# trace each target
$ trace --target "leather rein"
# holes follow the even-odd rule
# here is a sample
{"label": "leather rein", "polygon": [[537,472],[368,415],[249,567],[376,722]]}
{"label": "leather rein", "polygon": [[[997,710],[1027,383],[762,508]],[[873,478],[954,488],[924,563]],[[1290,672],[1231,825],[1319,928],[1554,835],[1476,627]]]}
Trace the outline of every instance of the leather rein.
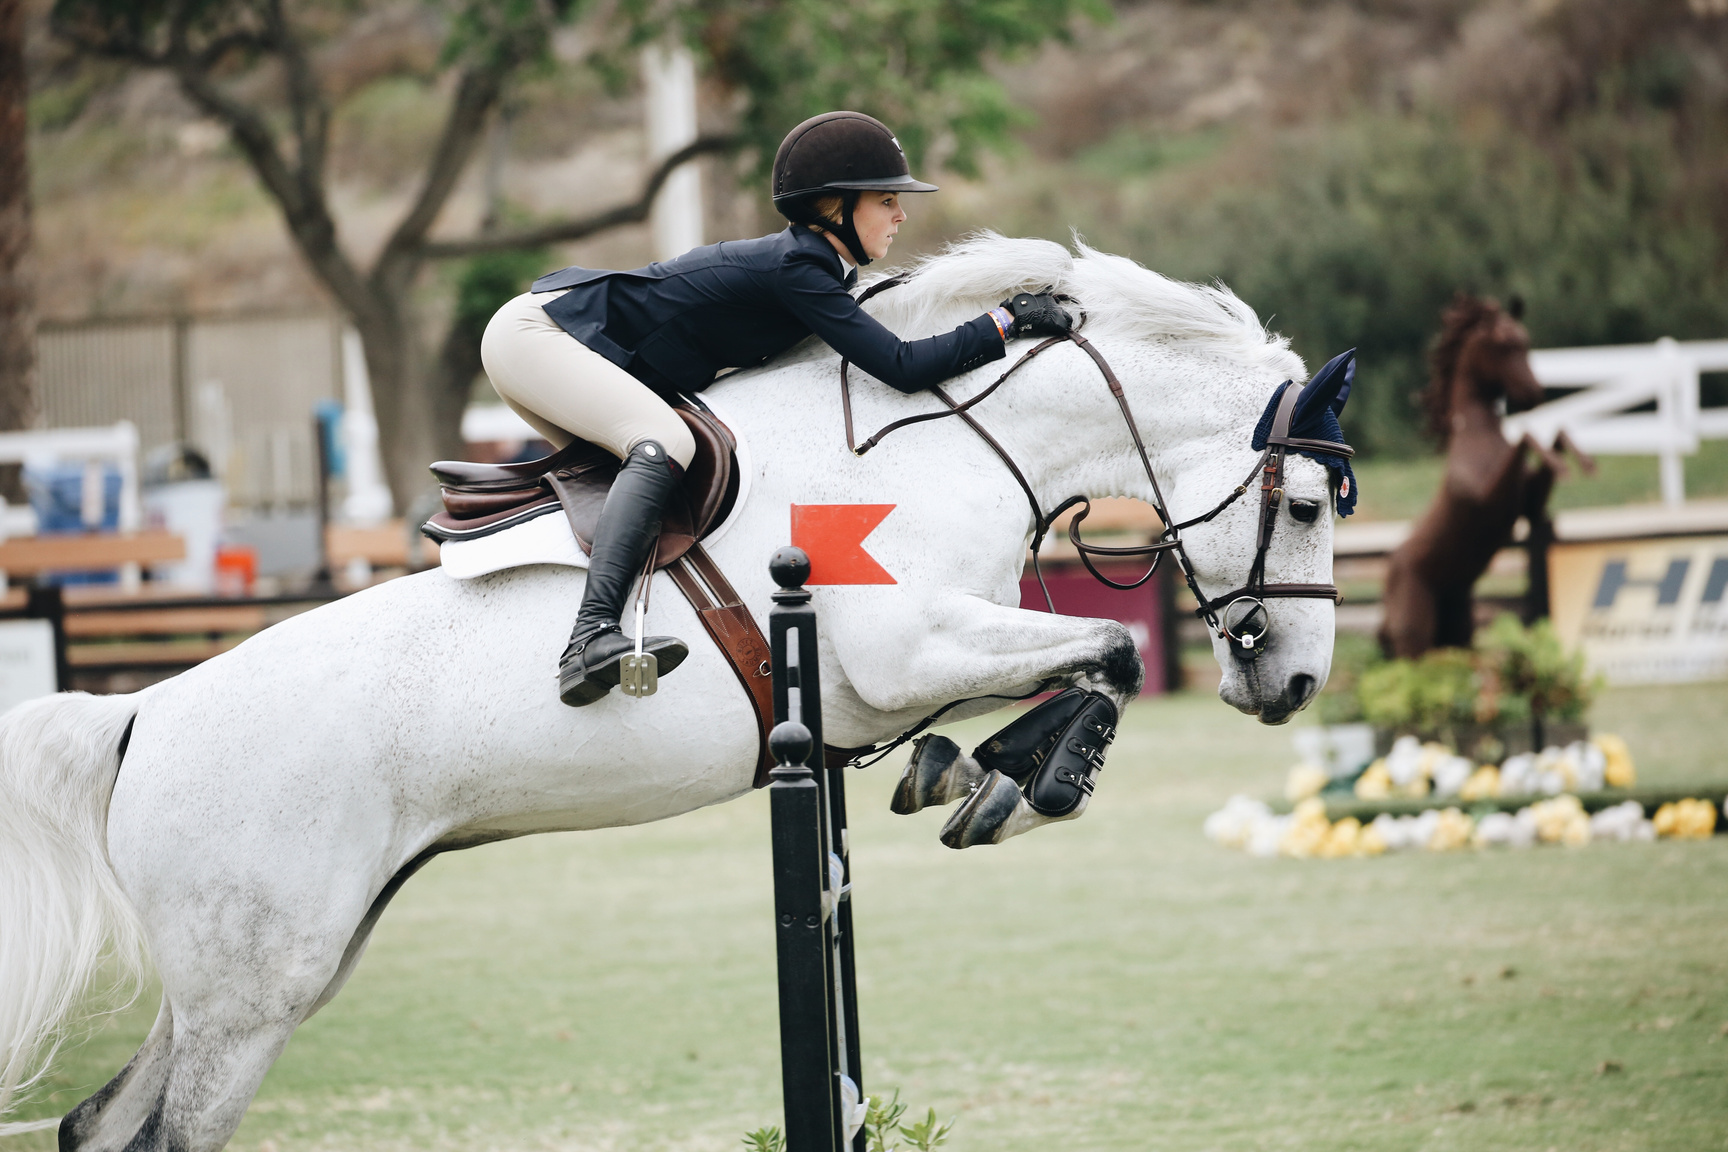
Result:
{"label": "leather rein", "polygon": [[[955,402],[940,385],[928,388],[947,408],[891,421],[860,444],[855,437],[847,361],[843,357],[839,374],[847,445],[860,458],[892,432],[911,425],[954,416],[966,423],[1003,462],[1028,500],[1035,524],[1031,546],[1033,571],[1052,615],[1056,610],[1038,561],[1041,547],[1053,522],[1072,507],[1081,506],[1069,523],[1068,536],[1091,576],[1113,589],[1132,590],[1151,580],[1165,552],[1173,553],[1182,575],[1199,608],[1194,612],[1243,659],[1254,659],[1264,650],[1269,621],[1263,601],[1270,598],[1342,599],[1335,584],[1265,582],[1265,566],[1278,511],[1283,501],[1283,475],[1286,451],[1294,447],[1353,457],[1353,449],[1341,443],[1289,437],[1289,426],[1300,389],[1293,382],[1284,389],[1264,451],[1241,484],[1205,514],[1177,523],[1170,514],[1137,423],[1118,377],[1099,351],[1080,332],[1085,312],[1069,333],[1044,339],[1008,367],[995,381],[965,402]],[[1165,526],[1156,543],[1141,546],[1111,547],[1088,544],[1080,537],[1081,524],[1092,508],[1089,496],[1073,495],[1046,514],[1029,482],[1009,453],[969,411],[991,395],[1021,367],[1051,347],[1067,342],[1074,344],[1093,361],[1115,399],[1151,488],[1153,507]],[[1180,531],[1209,522],[1248,492],[1257,473],[1261,479],[1261,503],[1256,554],[1244,586],[1210,599],[1200,589]],[[1101,573],[1092,557],[1121,559],[1151,556],[1148,570],[1132,583],[1119,583]],[[891,277],[870,286],[858,298],[859,305],[903,281],[904,277]]]}

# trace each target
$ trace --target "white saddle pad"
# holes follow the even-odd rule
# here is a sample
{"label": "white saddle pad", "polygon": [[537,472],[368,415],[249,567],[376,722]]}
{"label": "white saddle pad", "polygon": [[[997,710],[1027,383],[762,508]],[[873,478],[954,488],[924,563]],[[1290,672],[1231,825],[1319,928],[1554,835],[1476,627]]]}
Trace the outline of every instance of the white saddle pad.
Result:
{"label": "white saddle pad", "polygon": [[[446,542],[440,546],[441,569],[456,579],[468,579],[520,566],[539,564],[552,564],[586,569],[589,559],[578,544],[562,510],[555,509],[521,524],[475,540]],[[737,442],[736,461],[740,479],[737,498],[726,519],[703,539],[710,543],[729,530],[741,513],[748,497],[752,471],[747,444],[723,414],[710,405],[715,414],[732,429]]]}

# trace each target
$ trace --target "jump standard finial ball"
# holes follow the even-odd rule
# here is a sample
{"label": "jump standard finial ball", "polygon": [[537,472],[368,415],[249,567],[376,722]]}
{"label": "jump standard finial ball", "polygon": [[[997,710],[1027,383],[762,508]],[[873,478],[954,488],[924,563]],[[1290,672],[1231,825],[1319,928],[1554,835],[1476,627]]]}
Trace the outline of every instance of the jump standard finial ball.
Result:
{"label": "jump standard finial ball", "polygon": [[777,724],[769,734],[768,741],[770,751],[777,765],[807,765],[814,746],[813,737],[809,729],[799,721],[789,720]]}
{"label": "jump standard finial ball", "polygon": [[773,554],[769,566],[771,576],[781,588],[789,590],[801,587],[810,575],[811,565],[808,555],[800,548],[788,545],[780,548]]}

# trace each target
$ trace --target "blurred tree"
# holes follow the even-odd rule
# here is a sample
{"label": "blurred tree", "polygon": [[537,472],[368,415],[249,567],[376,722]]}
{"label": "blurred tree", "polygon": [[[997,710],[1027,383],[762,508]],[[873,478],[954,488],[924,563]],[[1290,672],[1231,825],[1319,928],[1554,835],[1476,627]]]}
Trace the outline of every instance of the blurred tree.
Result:
{"label": "blurred tree", "polygon": [[[461,300],[437,353],[424,348],[410,293],[428,261],[536,251],[644,219],[670,171],[698,155],[753,146],[762,166],[785,130],[803,116],[845,105],[877,112],[896,125],[915,160],[937,143],[963,168],[981,146],[999,145],[1022,116],[984,68],[989,56],[1064,35],[1075,14],[1106,15],[1104,0],[696,0],[672,4],[625,0],[595,17],[593,64],[615,78],[625,75],[641,45],[668,34],[689,40],[717,82],[740,95],[736,132],[702,136],[658,165],[633,201],[582,217],[487,230],[463,240],[432,240],[430,233],[513,78],[552,65],[550,42],[556,25],[581,16],[585,0],[422,0],[444,20],[446,32],[440,65],[453,91],[441,134],[426,160],[418,193],[368,268],[343,249],[329,198],[326,166],[333,108],[314,53],[316,43],[365,15],[364,0],[56,0],[52,18],[57,34],[84,52],[169,71],[195,106],[227,127],[235,145],[279,207],[299,252],[352,320],[364,343],[390,484],[400,508],[429,486],[424,465],[458,450],[460,418],[478,364],[477,336],[492,308],[524,285],[521,259],[477,260],[459,277]],[[276,69],[274,82],[241,84],[266,64]]]}
{"label": "blurred tree", "polygon": [[1360,348],[1365,381],[1349,424],[1353,443],[1370,452],[1422,451],[1415,398],[1427,381],[1425,354],[1443,308],[1458,289],[1501,298],[1524,297],[1529,329],[1538,347],[1643,342],[1668,334],[1680,339],[1717,338],[1728,328],[1728,264],[1711,197],[1688,187],[1680,158],[1662,126],[1597,115],[1567,125],[1565,146],[1550,152],[1516,131],[1465,129],[1444,118],[1368,118],[1344,130],[1292,135],[1268,148],[1258,178],[1222,189],[1199,203],[1168,206],[1134,223],[1132,245],[1169,273],[1200,278],[1220,277],[1288,333],[1311,364],[1352,345]]}
{"label": "blurred tree", "polygon": [[[24,56],[25,0],[0,0],[0,431],[23,429],[33,424],[37,410],[35,375],[35,316],[28,156],[28,87]],[[0,497],[14,501],[23,499],[16,466],[0,467]]]}

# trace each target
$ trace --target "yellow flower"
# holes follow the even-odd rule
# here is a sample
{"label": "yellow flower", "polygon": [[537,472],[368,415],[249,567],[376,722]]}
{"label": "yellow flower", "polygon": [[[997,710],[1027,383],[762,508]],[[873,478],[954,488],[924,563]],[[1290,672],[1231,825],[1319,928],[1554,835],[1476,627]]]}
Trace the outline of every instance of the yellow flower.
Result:
{"label": "yellow flower", "polygon": [[1356,843],[1357,854],[1363,856],[1379,856],[1386,852],[1387,846],[1380,829],[1375,825],[1371,823],[1361,828]]}
{"label": "yellow flower", "polygon": [[[1549,843],[1588,843],[1588,817],[1577,797],[1569,794],[1562,794],[1534,805],[1532,810],[1536,823],[1538,840]],[[1583,831],[1580,835],[1577,825],[1581,822]]]}
{"label": "yellow flower", "polygon": [[1285,855],[1297,858],[1305,858],[1318,855],[1330,832],[1330,823],[1326,817],[1324,803],[1317,798],[1309,798],[1298,803],[1292,811],[1290,824],[1280,845],[1280,851]]}
{"label": "yellow flower", "polygon": [[1325,786],[1329,778],[1324,769],[1308,763],[1294,765],[1289,771],[1285,787],[1285,798],[1293,803],[1316,796]]}
{"label": "yellow flower", "polygon": [[1629,788],[1635,786],[1637,777],[1635,767],[1627,744],[1621,736],[1610,734],[1599,734],[1590,741],[1605,757],[1604,783],[1610,788]]}
{"label": "yellow flower", "polygon": [[1689,839],[1707,839],[1713,834],[1716,818],[1716,810],[1712,801],[1690,798],[1661,805],[1653,819],[1656,835],[1662,838]]}
{"label": "yellow flower", "polygon": [[1354,817],[1346,817],[1331,826],[1329,833],[1318,852],[1319,857],[1331,859],[1359,855],[1359,846],[1362,827],[1360,821]]}
{"label": "yellow flower", "polygon": [[1358,778],[1354,786],[1354,793],[1360,800],[1382,800],[1389,797],[1392,785],[1390,774],[1386,766],[1384,757],[1373,762]]}
{"label": "yellow flower", "polygon": [[1499,795],[1500,776],[1499,769],[1492,765],[1482,765],[1472,774],[1460,788],[1459,798],[1466,802],[1495,798]]}
{"label": "yellow flower", "polygon": [[1426,771],[1418,774],[1406,784],[1395,789],[1398,795],[1418,798],[1427,796],[1431,790],[1431,778]]}
{"label": "yellow flower", "polygon": [[1430,851],[1450,851],[1462,848],[1469,844],[1474,830],[1474,820],[1457,808],[1448,808],[1440,812],[1427,846]]}

